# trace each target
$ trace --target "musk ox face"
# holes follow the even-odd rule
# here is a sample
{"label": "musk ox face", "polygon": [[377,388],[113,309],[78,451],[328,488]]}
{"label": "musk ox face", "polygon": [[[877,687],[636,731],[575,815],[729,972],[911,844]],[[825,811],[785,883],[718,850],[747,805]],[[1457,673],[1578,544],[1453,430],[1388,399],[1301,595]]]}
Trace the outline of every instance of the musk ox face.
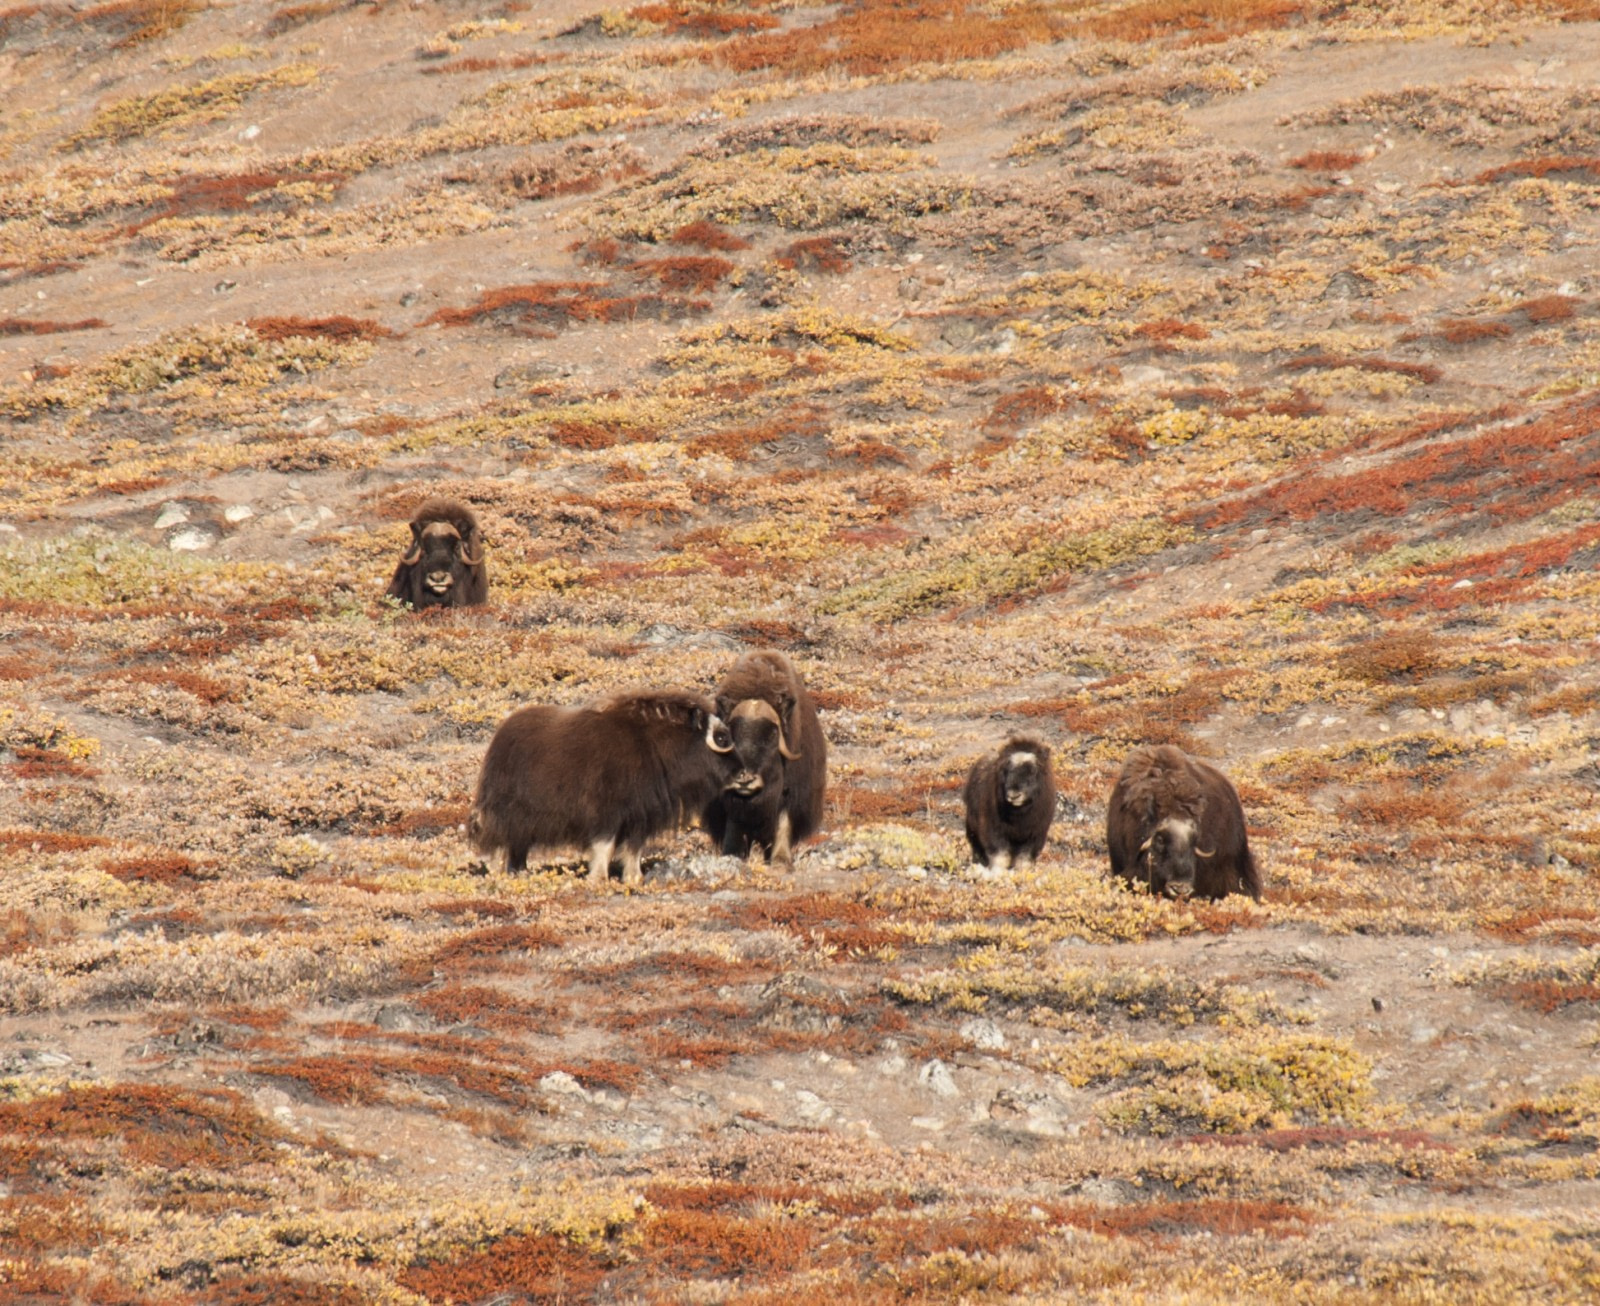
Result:
{"label": "musk ox face", "polygon": [[449,604],[458,585],[464,587],[470,568],[481,565],[483,557],[473,555],[469,545],[455,526],[448,522],[434,521],[426,523],[413,523],[413,545],[403,559],[405,564],[417,567],[423,593],[421,597],[426,603]]}
{"label": "musk ox face", "polygon": [[1151,891],[1175,899],[1187,899],[1195,893],[1197,860],[1214,856],[1214,850],[1204,850],[1196,847],[1197,829],[1195,822],[1181,818],[1173,818],[1162,822],[1146,838],[1140,846],[1140,854]]}
{"label": "musk ox face", "polygon": [[1031,752],[1014,752],[1007,755],[1002,765],[1000,774],[1001,790],[1005,804],[1014,809],[1025,808],[1036,800],[1041,790],[1041,779],[1038,756]]}
{"label": "musk ox face", "polygon": [[797,758],[786,741],[778,712],[767,702],[752,699],[740,702],[729,709],[725,704],[718,707],[728,718],[727,731],[731,740],[736,769],[724,788],[727,794],[752,802],[765,791],[781,791],[784,777],[784,761]]}

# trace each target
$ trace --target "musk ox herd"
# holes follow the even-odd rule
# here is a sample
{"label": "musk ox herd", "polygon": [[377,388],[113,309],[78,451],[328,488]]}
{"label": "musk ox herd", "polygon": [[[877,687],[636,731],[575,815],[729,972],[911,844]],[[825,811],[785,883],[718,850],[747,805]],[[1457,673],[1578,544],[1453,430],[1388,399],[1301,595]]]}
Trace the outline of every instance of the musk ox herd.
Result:
{"label": "musk ox herd", "polygon": [[[641,883],[643,849],[651,839],[687,824],[699,824],[719,852],[791,868],[795,846],[820,829],[824,807],[828,748],[815,703],[785,654],[764,649],[739,656],[710,696],[671,689],[624,694],[590,707],[527,706],[514,712],[497,728],[486,750],[467,824],[469,842],[484,855],[502,854],[507,870],[522,870],[532,850],[583,850],[591,882],[606,880],[615,856],[625,884]],[[1114,783],[1105,819],[1111,874],[1151,894],[1177,899],[1245,894],[1260,901],[1263,883],[1248,843],[1244,812],[1236,788],[1217,768],[1170,745],[1135,748]],[[1032,865],[1046,844],[1057,803],[1051,748],[1035,737],[1013,736],[971,767],[964,786],[965,830],[974,862],[1001,871]],[[385,593],[413,610],[485,604],[488,580],[481,529],[471,509],[454,499],[432,498],[420,505],[409,524],[410,539]]]}

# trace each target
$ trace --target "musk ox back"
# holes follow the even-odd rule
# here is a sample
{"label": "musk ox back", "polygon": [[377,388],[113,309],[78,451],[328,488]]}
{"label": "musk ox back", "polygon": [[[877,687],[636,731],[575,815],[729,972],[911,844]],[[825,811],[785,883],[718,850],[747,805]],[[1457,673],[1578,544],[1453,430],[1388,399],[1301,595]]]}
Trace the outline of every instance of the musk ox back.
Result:
{"label": "musk ox back", "polygon": [[821,825],[826,781],[826,742],[814,703],[790,660],[780,652],[765,649],[740,656],[717,689],[717,710],[731,727],[736,765],[723,790],[702,808],[702,823],[723,854],[746,856],[759,848],[773,866],[790,867],[793,844],[808,837]]}
{"label": "musk ox back", "polygon": [[1107,816],[1107,834],[1112,872],[1133,884],[1146,886],[1150,892],[1180,899],[1194,894],[1215,900],[1238,891],[1260,900],[1263,885],[1247,840],[1243,809],[1233,784],[1214,767],[1170,745],[1138,748],[1128,757],[1111,793]]}
{"label": "musk ox back", "polygon": [[979,759],[970,770],[964,789],[966,832],[975,862],[1004,871],[1016,863],[1025,865],[1035,861],[1047,839],[1056,800],[1050,748],[1038,740],[1014,735],[993,755]]}
{"label": "musk ox back", "polygon": [[416,609],[439,606],[454,607],[477,605],[487,601],[488,581],[481,533],[475,517],[469,508],[454,499],[432,498],[421,505],[410,523],[411,541],[391,579],[386,594]]}
{"label": "musk ox back", "polygon": [[697,812],[720,791],[729,774],[733,743],[711,700],[698,695],[666,691],[626,695],[592,708],[533,706],[513,712],[498,728],[486,751],[468,824],[469,839],[481,853],[505,852],[507,870],[524,869],[531,848],[584,848],[591,882],[605,880],[613,850],[621,848],[625,883],[640,883],[642,848],[651,837],[678,826],[684,814]]}

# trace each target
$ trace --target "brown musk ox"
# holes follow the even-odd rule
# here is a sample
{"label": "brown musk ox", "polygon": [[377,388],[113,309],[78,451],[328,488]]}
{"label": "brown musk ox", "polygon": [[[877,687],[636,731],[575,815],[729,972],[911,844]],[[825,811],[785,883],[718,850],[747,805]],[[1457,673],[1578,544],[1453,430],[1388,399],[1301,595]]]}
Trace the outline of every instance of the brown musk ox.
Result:
{"label": "brown musk ox", "polygon": [[1129,755],[1113,788],[1107,811],[1107,833],[1112,873],[1152,893],[1182,900],[1193,895],[1217,900],[1238,891],[1260,901],[1263,884],[1248,843],[1243,809],[1234,785],[1215,767],[1170,745],[1140,747]]}
{"label": "brown musk ox", "polygon": [[685,813],[696,813],[722,789],[732,771],[733,740],[710,698],[675,690],[624,694],[592,707],[529,706],[512,713],[496,730],[485,755],[468,821],[468,839],[485,855],[503,849],[507,871],[524,870],[531,848],[583,848],[591,882],[605,881],[614,849],[620,848],[625,884],[640,884],[642,849],[649,838],[679,826]]}
{"label": "brown musk ox", "polygon": [[1031,737],[1013,736],[994,754],[979,759],[970,769],[964,789],[966,833],[975,862],[1001,871],[1031,864],[1038,856],[1047,839],[1057,800],[1050,747]]}
{"label": "brown musk ox", "polygon": [[763,650],[743,654],[724,677],[716,692],[717,711],[730,726],[736,766],[723,789],[701,809],[701,822],[723,854],[745,857],[759,849],[774,867],[791,868],[794,845],[817,831],[823,815],[827,745],[815,706],[792,662],[782,652]]}
{"label": "brown musk ox", "polygon": [[420,506],[410,522],[411,541],[395,570],[385,594],[414,608],[474,606],[487,602],[488,582],[481,531],[472,511],[458,500],[432,497]]}

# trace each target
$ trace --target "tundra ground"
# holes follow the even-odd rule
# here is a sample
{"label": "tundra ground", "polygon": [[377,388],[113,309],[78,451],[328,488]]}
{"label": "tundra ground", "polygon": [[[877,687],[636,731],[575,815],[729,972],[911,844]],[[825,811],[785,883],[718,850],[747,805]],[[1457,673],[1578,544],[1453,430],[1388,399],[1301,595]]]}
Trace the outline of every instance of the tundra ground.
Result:
{"label": "tundra ground", "polygon": [[[0,1202],[0,1297],[104,1304],[939,1301],[1586,1302],[1600,1292],[1600,481],[1600,9],[1577,1],[937,0],[297,4],[132,0],[75,9],[45,1],[0,12]],[[460,831],[488,735],[513,707],[660,685],[710,690],[742,649],[787,651],[819,701],[831,753],[828,819],[785,876],[718,857],[695,831],[656,847],[640,892],[584,884],[574,854],[514,876],[475,860]],[[1152,902],[1107,881],[1104,802],[1126,751],[1160,741],[1210,757],[1238,783],[1267,887],[1262,904]],[[969,867],[959,800],[967,768],[1016,731],[1054,749],[1060,812],[1037,867],[999,876]],[[413,615],[381,598],[414,508],[436,492],[469,501],[486,531],[490,606]]]}

